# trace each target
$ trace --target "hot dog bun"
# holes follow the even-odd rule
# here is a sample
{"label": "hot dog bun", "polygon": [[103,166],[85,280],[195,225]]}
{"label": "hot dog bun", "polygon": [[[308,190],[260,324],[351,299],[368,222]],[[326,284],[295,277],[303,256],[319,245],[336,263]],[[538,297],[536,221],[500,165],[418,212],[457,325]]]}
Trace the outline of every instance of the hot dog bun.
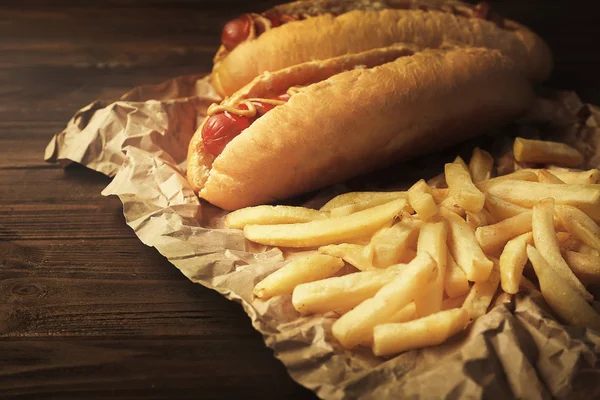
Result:
{"label": "hot dog bun", "polygon": [[395,162],[404,161],[468,138],[525,113],[533,102],[532,87],[508,58],[498,51],[478,48],[456,48],[447,50],[428,50],[371,68],[356,69],[339,73],[325,80],[305,87],[285,104],[277,107],[262,116],[229,143],[215,159],[202,150],[201,126],[190,143],[188,159],[188,178],[199,196],[220,207],[229,210],[271,202],[323,187]]}
{"label": "hot dog bun", "polygon": [[389,46],[395,43],[411,43],[423,48],[434,48],[445,42],[449,42],[477,47],[485,47],[500,50],[510,57],[529,78],[536,82],[543,81],[548,77],[552,67],[552,60],[549,48],[535,33],[512,21],[505,21],[506,29],[486,20],[475,18],[468,18],[438,11],[384,9],[368,11],[351,11],[338,16],[327,14],[285,24],[262,34],[254,40],[245,41],[215,63],[212,76],[215,88],[224,96],[230,95],[264,71],[273,71],[315,59],[325,59],[350,53],[355,53],[374,48]]}

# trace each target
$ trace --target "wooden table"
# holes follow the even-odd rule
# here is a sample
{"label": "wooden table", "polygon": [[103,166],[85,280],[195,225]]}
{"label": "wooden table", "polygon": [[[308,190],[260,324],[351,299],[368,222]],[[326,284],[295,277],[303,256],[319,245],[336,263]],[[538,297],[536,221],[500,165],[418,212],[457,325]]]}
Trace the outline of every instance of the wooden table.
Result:
{"label": "wooden table", "polygon": [[[115,98],[137,84],[160,82],[176,75],[209,71],[222,24],[233,16],[251,9],[264,9],[273,2],[166,0],[95,1],[63,0],[51,7],[41,0],[0,2],[0,399],[161,398],[286,398],[293,399],[314,398],[311,392],[294,383],[252,327],[242,308],[212,291],[188,281],[156,251],[143,245],[125,224],[119,200],[99,195],[110,179],[77,165],[64,169],[43,162],[43,149],[54,133],[62,129],[75,111],[97,98]],[[576,89],[586,101],[600,103],[600,54],[595,43],[600,34],[597,17],[586,4],[563,0],[555,1],[494,1],[499,11],[533,27],[546,38],[555,51],[556,69],[550,86]]]}

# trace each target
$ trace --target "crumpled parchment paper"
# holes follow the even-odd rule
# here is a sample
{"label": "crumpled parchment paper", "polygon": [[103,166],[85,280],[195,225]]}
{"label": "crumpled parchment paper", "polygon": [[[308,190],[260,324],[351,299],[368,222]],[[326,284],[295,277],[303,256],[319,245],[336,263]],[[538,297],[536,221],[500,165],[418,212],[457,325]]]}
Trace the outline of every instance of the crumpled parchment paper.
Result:
{"label": "crumpled parchment paper", "polygon": [[[330,328],[335,319],[334,313],[319,316],[301,317],[292,306],[290,296],[280,296],[267,301],[254,299],[251,291],[257,282],[283,264],[284,254],[280,249],[269,249],[247,243],[240,231],[224,229],[222,222],[225,212],[198,200],[184,177],[187,144],[210,103],[220,100],[207,78],[185,75],[159,85],[138,87],[113,102],[94,102],[78,111],[63,131],[54,136],[46,149],[45,160],[63,165],[76,162],[115,178],[101,193],[120,197],[127,223],[144,244],[155,247],[189,279],[213,289],[242,304],[254,327],[263,334],[266,343],[286,366],[292,378],[325,399],[377,399],[390,398],[445,399],[471,398],[484,399],[590,399],[600,396],[600,337],[598,333],[581,328],[566,327],[557,322],[537,291],[514,296],[500,295],[490,313],[475,321],[468,331],[440,346],[407,352],[390,359],[375,358],[368,349],[345,351],[332,339]],[[443,163],[462,150],[467,157],[473,144],[487,143],[489,151],[506,153],[508,169],[513,165],[507,145],[512,142],[507,136],[525,135],[531,137],[558,138],[574,145],[587,155],[589,167],[600,165],[600,109],[582,103],[574,93],[549,93],[542,93],[533,111],[517,124],[486,135],[450,150],[329,188],[297,200],[306,205],[319,206],[336,194],[349,190],[404,186],[421,177],[428,178],[442,171]],[[426,170],[432,171],[430,176],[422,176]]]}

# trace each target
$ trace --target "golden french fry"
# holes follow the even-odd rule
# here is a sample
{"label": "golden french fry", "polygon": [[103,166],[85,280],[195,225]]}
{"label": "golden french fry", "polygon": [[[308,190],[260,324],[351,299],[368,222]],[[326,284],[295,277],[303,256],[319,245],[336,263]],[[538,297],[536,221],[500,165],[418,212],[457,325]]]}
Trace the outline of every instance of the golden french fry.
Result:
{"label": "golden french fry", "polygon": [[485,226],[489,225],[487,213],[486,213],[485,209],[477,213],[466,212],[466,221],[473,230],[477,229],[479,227]]}
{"label": "golden french fry", "polygon": [[372,201],[373,202],[381,201],[382,204],[401,198],[407,198],[406,192],[400,191],[396,191],[394,192],[350,192],[339,195],[335,197],[320,208],[320,211],[330,211],[335,208],[343,206]]}
{"label": "golden french fry", "polygon": [[596,184],[600,183],[600,170],[596,169],[592,169],[585,171],[574,171],[567,169],[559,167],[549,166],[548,169],[556,176],[563,181],[568,184]]}
{"label": "golden french fry", "polygon": [[379,290],[375,296],[364,301],[338,319],[332,326],[332,334],[344,348],[352,348],[361,343],[370,343],[372,339],[374,326],[387,322],[393,315],[411,302],[422,287],[426,286],[437,275],[437,267],[433,258],[426,253],[420,253],[414,260],[401,270],[397,277]]}
{"label": "golden french fry", "polygon": [[402,221],[390,227],[384,228],[375,233],[370,242],[363,250],[363,257],[372,263],[375,268],[384,268],[397,263],[407,260],[412,254],[408,251],[411,247],[415,247],[418,236],[418,228],[404,219]]}
{"label": "golden french fry", "polygon": [[532,140],[521,138],[516,138],[514,142],[513,150],[516,161],[521,162],[527,162],[541,164],[557,164],[569,167],[575,167],[580,165],[583,161],[582,155],[575,149],[563,143],[537,140]]}
{"label": "golden french fry", "polygon": [[458,205],[466,211],[477,213],[483,208],[485,201],[485,196],[472,182],[468,169],[457,163],[445,164],[445,169],[446,179],[452,196]]}
{"label": "golden french fry", "polygon": [[566,322],[571,325],[591,327],[600,330],[600,316],[579,294],[572,286],[557,273],[555,269],[550,266],[547,261],[538,250],[532,246],[528,245],[527,250],[528,257],[532,264],[538,278],[541,292],[546,302],[556,313],[562,319]]}
{"label": "golden french fry", "polygon": [[490,188],[500,183],[508,181],[524,181],[537,182],[538,178],[537,173],[531,170],[519,170],[509,174],[503,175],[480,182],[476,184],[476,187],[483,192],[487,193]]}
{"label": "golden french fry", "polygon": [[438,206],[443,207],[457,214],[462,217],[463,216],[465,216],[465,210],[457,204],[455,200],[452,196],[449,196],[443,200]]}
{"label": "golden french fry", "polygon": [[508,218],[513,217],[520,214],[525,212],[530,211],[530,209],[513,204],[509,202],[498,197],[492,195],[488,193],[486,196],[486,207],[488,211],[498,222]]}
{"label": "golden french fry", "polygon": [[471,288],[469,293],[462,306],[468,313],[470,319],[475,319],[483,315],[485,315],[498,288],[500,280],[500,273],[498,264],[494,264],[494,267],[489,275],[489,279],[485,281],[475,282]]}
{"label": "golden french fry", "polygon": [[404,207],[407,199],[403,198],[346,216],[295,224],[269,225],[245,225],[244,234],[248,240],[265,245],[288,247],[303,247],[320,246],[335,243],[344,242],[373,233],[385,225],[391,223]]}
{"label": "golden french fry", "polygon": [[468,168],[471,176],[474,183],[478,183],[490,179],[493,170],[494,160],[490,153],[477,147],[473,151],[472,156],[470,160]]}
{"label": "golden french fry", "polygon": [[410,204],[421,220],[427,221],[438,213],[439,209],[433,198],[431,189],[423,179],[414,184],[408,191],[408,199]]}
{"label": "golden french fry", "polygon": [[462,268],[457,265],[452,256],[448,251],[446,270],[446,273],[444,285],[444,289],[447,295],[451,298],[458,297],[464,295],[469,292],[470,286],[466,276]]}
{"label": "golden french fry", "polygon": [[341,309],[351,309],[374,295],[385,285],[394,279],[406,265],[398,265],[385,269],[378,269],[350,274],[338,277],[333,277],[296,286],[292,296],[292,304],[297,311],[303,314],[324,313]]}
{"label": "golden french fry", "polygon": [[414,301],[417,313],[420,317],[432,314],[441,310],[446,272],[446,264],[448,251],[447,244],[447,229],[445,220],[434,223],[425,223],[421,228],[418,239],[417,253],[421,253],[425,252],[430,254],[436,262],[438,267],[438,273],[436,279],[430,283],[428,288],[423,290],[422,294],[416,297]]}
{"label": "golden french fry", "polygon": [[427,183],[431,188],[447,188],[447,184],[445,180],[445,175],[444,173],[440,173],[440,174],[428,180]]}
{"label": "golden french fry", "polygon": [[545,169],[543,169],[538,171],[538,179],[540,183],[555,184],[565,184],[565,182],[560,179],[555,175],[551,172]]}
{"label": "golden french fry", "polygon": [[431,193],[435,203],[439,205],[442,202],[450,195],[450,190],[447,188],[431,188],[432,192]]}
{"label": "golden french fry", "polygon": [[600,250],[600,227],[589,217],[583,212],[575,207],[564,205],[556,205],[554,208],[555,213],[559,219],[564,228],[575,237],[593,248]]}
{"label": "golden french fry", "polygon": [[564,256],[565,260],[573,272],[584,285],[596,285],[600,284],[600,257],[588,254],[570,251],[565,251]]}
{"label": "golden french fry", "polygon": [[263,299],[268,299],[275,296],[286,294],[292,294],[294,288],[300,284],[319,280],[330,277],[344,266],[344,261],[339,258],[321,254],[316,254],[292,260],[282,267],[268,276],[256,285],[253,292],[256,297]]}
{"label": "golden french fry", "polygon": [[453,164],[457,164],[461,166],[466,170],[468,171],[469,170],[468,166],[462,157],[458,156],[454,159]]}
{"label": "golden french fry", "polygon": [[519,291],[519,287],[521,280],[524,267],[528,260],[526,249],[528,244],[533,244],[533,236],[532,232],[528,232],[509,240],[503,250],[499,260],[500,266],[500,274],[501,286],[504,292],[511,294],[515,294]]}
{"label": "golden french fry", "polygon": [[456,308],[462,308],[462,306],[467,297],[467,294],[463,294],[463,295],[456,297],[447,298],[443,300],[442,307],[442,311],[448,310]]}
{"label": "golden french fry", "polygon": [[356,244],[342,243],[342,244],[322,246],[317,250],[321,253],[340,258],[349,264],[362,271],[370,270],[374,268],[371,262],[363,256],[364,246]]}
{"label": "golden french fry", "polygon": [[[418,318],[416,307],[414,302],[411,302],[393,315],[394,316],[390,317],[388,322],[391,323],[407,322]],[[368,343],[363,343],[366,344]]]}
{"label": "golden french fry", "polygon": [[438,345],[465,329],[469,322],[469,318],[468,313],[464,310],[459,308],[439,312],[426,317],[403,323],[398,323],[382,324],[374,327],[373,353],[378,356],[383,356],[395,354],[405,351],[422,347]]}
{"label": "golden french fry", "polygon": [[449,235],[448,246],[453,257],[456,262],[464,271],[469,281],[482,281],[487,280],[494,264],[488,259],[479,245],[472,230],[466,222],[458,215],[442,207],[439,213],[448,221]]}
{"label": "golden french fry", "polygon": [[304,222],[320,219],[324,219],[328,217],[327,213],[303,207],[283,206],[274,206],[263,205],[259,206],[243,208],[232,212],[228,214],[225,220],[227,227],[241,229],[246,225],[255,224],[261,225],[270,224],[282,224]]}
{"label": "golden french fry", "polygon": [[532,213],[530,210],[492,225],[483,226],[476,229],[475,235],[480,246],[486,254],[500,252],[509,240],[517,236],[532,230]]}
{"label": "golden french fry", "polygon": [[579,244],[577,248],[577,251],[581,253],[600,257],[600,251],[597,249],[593,247],[588,245],[589,244],[579,242]]}
{"label": "golden french fry", "polygon": [[554,226],[554,201],[551,197],[542,201],[533,207],[532,228],[535,246],[542,254],[544,258],[557,274],[569,284],[577,292],[587,301],[591,301],[593,297],[570,269],[568,265],[561,255]]}
{"label": "golden french fry", "polygon": [[593,220],[600,220],[600,185],[578,185],[566,184],[562,185],[550,184],[545,184],[537,182],[515,181],[503,181],[489,188],[489,193],[518,205],[525,207],[533,207],[543,199],[548,198],[554,198],[556,204],[567,205],[571,205],[580,209],[588,214]]}
{"label": "golden french fry", "polygon": [[579,251],[581,243],[576,239],[570,233],[566,232],[557,232],[557,241],[561,252],[569,250],[572,251]]}
{"label": "golden french fry", "polygon": [[[333,208],[329,212],[329,217],[339,217],[349,215],[354,213],[360,211],[367,209],[393,201],[385,196],[376,196],[371,199],[361,201]],[[408,203],[408,199],[406,198],[406,204],[404,208],[405,211],[412,211],[412,209]]]}

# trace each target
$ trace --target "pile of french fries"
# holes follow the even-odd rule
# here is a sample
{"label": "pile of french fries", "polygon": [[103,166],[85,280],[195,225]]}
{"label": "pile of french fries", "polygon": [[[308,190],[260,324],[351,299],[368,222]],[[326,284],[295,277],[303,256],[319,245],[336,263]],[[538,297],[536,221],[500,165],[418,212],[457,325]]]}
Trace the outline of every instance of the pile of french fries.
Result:
{"label": "pile of french fries", "polygon": [[546,164],[544,169],[519,169],[508,175],[494,177],[494,158],[485,151],[476,147],[468,165],[460,157],[445,166],[444,174],[429,181],[443,184],[435,187],[422,179],[405,192],[353,192],[336,196],[319,210],[288,206],[261,206],[242,209],[228,214],[226,222],[230,228],[243,229],[246,239],[260,244],[297,249],[282,267],[255,285],[254,296],[264,300],[290,294],[294,308],[303,315],[335,312],[339,317],[332,326],[332,334],[343,347],[370,346],[375,355],[388,356],[411,349],[440,344],[463,330],[475,319],[485,314],[499,288],[509,294],[534,288],[536,280],[545,301],[564,323],[600,329],[600,316],[589,303],[594,299],[586,287],[600,283],[600,172],[595,169],[586,171],[565,169],[582,164],[582,154],[565,144],[517,138],[514,143],[514,158],[519,163]]}

